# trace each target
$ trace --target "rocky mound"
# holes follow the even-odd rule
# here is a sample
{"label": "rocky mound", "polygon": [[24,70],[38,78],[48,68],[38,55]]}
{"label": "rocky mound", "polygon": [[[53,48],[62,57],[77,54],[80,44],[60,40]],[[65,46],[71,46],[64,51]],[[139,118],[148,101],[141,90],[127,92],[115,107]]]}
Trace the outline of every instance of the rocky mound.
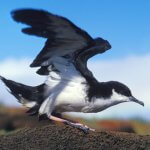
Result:
{"label": "rocky mound", "polygon": [[25,128],[7,135],[0,136],[0,150],[57,150],[100,150],[133,150],[149,150],[150,148],[150,136],[142,136],[134,134],[114,132],[89,132],[89,134],[86,134],[76,129],[69,126],[57,125],[52,124],[47,126],[32,128]]}

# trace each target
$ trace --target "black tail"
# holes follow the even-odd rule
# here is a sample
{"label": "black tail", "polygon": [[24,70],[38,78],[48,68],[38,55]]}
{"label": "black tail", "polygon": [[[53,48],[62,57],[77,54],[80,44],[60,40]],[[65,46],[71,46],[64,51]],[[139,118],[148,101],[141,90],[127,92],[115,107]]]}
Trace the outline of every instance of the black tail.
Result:
{"label": "black tail", "polygon": [[46,99],[47,95],[46,92],[47,86],[44,84],[42,84],[38,86],[33,87],[31,86],[24,85],[20,83],[18,83],[14,81],[5,79],[4,77],[0,76],[0,78],[4,83],[10,90],[10,93],[18,99],[18,101],[27,107],[31,108],[30,112],[29,110],[28,112],[32,114],[33,112],[34,114],[36,110],[37,112],[42,102]]}

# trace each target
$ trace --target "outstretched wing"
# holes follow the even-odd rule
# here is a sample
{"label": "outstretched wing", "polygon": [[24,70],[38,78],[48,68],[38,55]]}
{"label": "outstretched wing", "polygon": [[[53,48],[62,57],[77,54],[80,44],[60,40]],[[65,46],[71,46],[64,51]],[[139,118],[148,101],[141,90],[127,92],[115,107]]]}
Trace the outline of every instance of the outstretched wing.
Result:
{"label": "outstretched wing", "polygon": [[93,45],[94,41],[90,35],[86,32],[74,25],[72,22],[65,18],[48,12],[47,11],[30,9],[23,9],[19,10],[16,10],[12,12],[12,16],[15,21],[23,23],[28,25],[30,26],[23,29],[21,31],[27,34],[34,35],[47,38],[47,40],[44,47],[38,55],[30,66],[33,67],[42,66],[46,66],[50,64],[51,62],[51,58],[55,56],[64,56],[69,54],[70,55],[76,51],[79,50],[86,49],[89,45]]}
{"label": "outstretched wing", "polygon": [[71,59],[75,66],[85,78],[89,81],[94,80],[92,73],[88,70],[87,65],[87,60],[91,57],[99,53],[102,53],[111,48],[110,44],[106,41],[101,38],[93,39],[88,33],[74,25],[72,22],[65,18],[48,12],[47,11],[30,9],[23,9],[19,10],[16,10],[12,12],[12,17],[18,22],[20,22],[29,25],[29,26],[21,30],[27,34],[34,35],[47,38],[47,40],[44,47],[38,55],[30,66],[35,67],[39,66],[41,67],[37,72],[38,74],[43,75],[48,75],[50,71],[57,71],[56,68],[53,63],[63,63],[62,60],[57,57],[62,57],[67,59]]}

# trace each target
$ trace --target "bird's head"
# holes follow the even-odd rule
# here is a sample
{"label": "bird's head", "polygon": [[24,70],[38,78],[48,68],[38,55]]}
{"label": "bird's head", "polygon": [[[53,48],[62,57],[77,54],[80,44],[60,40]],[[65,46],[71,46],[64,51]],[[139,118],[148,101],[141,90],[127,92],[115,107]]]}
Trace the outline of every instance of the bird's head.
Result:
{"label": "bird's head", "polygon": [[144,103],[141,101],[135,98],[132,94],[130,89],[125,85],[119,82],[113,81],[109,81],[111,82],[107,82],[107,86],[108,86],[110,91],[111,91],[110,97],[111,101],[112,101],[117,104],[117,103],[128,102],[134,102],[139,104],[143,106],[144,106]]}

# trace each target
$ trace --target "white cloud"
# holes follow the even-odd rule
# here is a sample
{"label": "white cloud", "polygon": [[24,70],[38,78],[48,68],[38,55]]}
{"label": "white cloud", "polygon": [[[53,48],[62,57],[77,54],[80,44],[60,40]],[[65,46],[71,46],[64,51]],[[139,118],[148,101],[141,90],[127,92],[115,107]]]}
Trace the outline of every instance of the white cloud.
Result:
{"label": "white cloud", "polygon": [[[134,96],[140,100],[144,101],[145,105],[145,107],[143,107],[135,103],[124,103],[117,105],[105,110],[105,111],[99,113],[99,118],[108,117],[118,117],[125,118],[134,116],[146,118],[146,119],[150,120],[150,91],[150,78],[149,80],[150,74],[150,68],[149,70],[150,62],[150,55],[146,55],[144,56],[133,56],[122,59],[112,60],[93,60],[88,63],[89,68],[94,72],[94,74],[99,81],[107,81],[114,80],[119,81],[127,85],[131,89]],[[45,77],[38,76],[35,72],[36,70],[29,67],[29,63],[30,64],[32,60],[30,59],[22,59],[18,60],[14,59],[8,59],[0,63],[0,75],[16,81],[19,82],[30,85],[36,85],[42,83]],[[1,82],[0,87],[0,101],[1,101],[6,104],[13,105],[18,105],[17,101],[6,91],[4,86]],[[92,116],[93,117],[94,116],[90,114],[90,116]]]}

